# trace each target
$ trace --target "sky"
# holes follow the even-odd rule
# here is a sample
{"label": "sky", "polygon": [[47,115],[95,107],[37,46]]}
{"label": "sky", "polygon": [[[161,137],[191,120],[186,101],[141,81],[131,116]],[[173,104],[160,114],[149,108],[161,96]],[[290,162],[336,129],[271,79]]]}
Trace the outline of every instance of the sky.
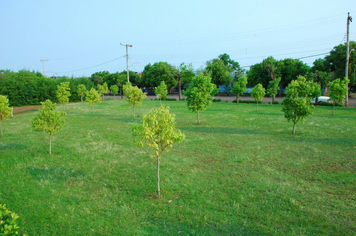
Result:
{"label": "sky", "polygon": [[1,27],[0,46],[0,68],[15,71],[24,69],[42,72],[44,64],[46,76],[64,76],[75,77],[88,76],[99,71],[120,72],[126,69],[126,47],[120,44],[129,44],[129,65],[131,71],[142,72],[147,64],[163,61],[178,67],[181,63],[192,64],[195,70],[205,67],[207,61],[216,58],[221,54],[226,53],[246,69],[272,55],[275,59],[296,58],[311,66],[316,58],[324,58],[334,47],[346,41],[346,24],[348,11],[354,20],[350,25],[350,41],[356,41],[356,0],[288,0],[251,0],[247,1],[227,0],[214,1],[208,0],[182,0],[178,1],[160,0],[103,0],[99,1],[87,0],[0,0],[0,23]]}

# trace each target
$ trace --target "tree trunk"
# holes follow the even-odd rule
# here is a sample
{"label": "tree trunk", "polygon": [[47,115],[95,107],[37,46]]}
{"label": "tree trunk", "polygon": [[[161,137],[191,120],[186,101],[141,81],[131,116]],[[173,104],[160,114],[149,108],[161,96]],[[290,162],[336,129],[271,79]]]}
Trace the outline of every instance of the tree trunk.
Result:
{"label": "tree trunk", "polygon": [[275,100],[275,96],[272,96],[272,105],[274,101]]}
{"label": "tree trunk", "polygon": [[160,198],[160,183],[159,170],[160,168],[159,157],[157,154],[157,188],[158,198]]}
{"label": "tree trunk", "polygon": [[182,85],[181,78],[179,80],[179,100],[181,100],[182,99],[181,88]]}
{"label": "tree trunk", "polygon": [[236,98],[237,96],[237,104],[239,104],[239,94],[237,94]]}
{"label": "tree trunk", "polygon": [[334,111],[335,103],[333,103],[333,105],[332,116],[334,116]]}
{"label": "tree trunk", "polygon": [[258,112],[258,101],[256,100],[257,107],[256,108],[256,112]]}
{"label": "tree trunk", "polygon": [[317,106],[319,102],[318,99],[318,97],[316,97],[315,100],[315,104],[313,105]]}
{"label": "tree trunk", "polygon": [[2,125],[2,121],[0,121],[0,125],[1,133],[1,138],[3,138]]}
{"label": "tree trunk", "polygon": [[135,106],[133,106],[133,115],[135,119]]}
{"label": "tree trunk", "polygon": [[198,126],[200,122],[199,119],[199,112],[197,112],[197,122]]}
{"label": "tree trunk", "polygon": [[49,135],[50,140],[49,145],[49,155],[51,155],[51,135]]}
{"label": "tree trunk", "polygon": [[81,102],[83,102],[83,96],[81,96]]}
{"label": "tree trunk", "polygon": [[295,129],[296,125],[297,124],[293,123],[293,128],[292,133],[294,136],[295,133]]}

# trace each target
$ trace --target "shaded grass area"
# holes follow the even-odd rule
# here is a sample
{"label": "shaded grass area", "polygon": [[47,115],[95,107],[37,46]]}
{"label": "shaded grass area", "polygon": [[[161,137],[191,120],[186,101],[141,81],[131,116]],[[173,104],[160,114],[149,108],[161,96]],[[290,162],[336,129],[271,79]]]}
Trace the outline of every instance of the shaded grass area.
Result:
{"label": "shaded grass area", "polygon": [[196,126],[196,114],[187,110],[185,102],[171,101],[161,101],[171,107],[171,112],[176,114],[177,126],[186,136],[186,140],[175,146],[169,153],[164,153],[161,162],[161,199],[156,199],[156,170],[155,160],[150,158],[148,149],[134,146],[131,135],[131,123],[141,122],[142,116],[152,108],[160,105],[158,101],[145,100],[141,108],[135,109],[140,118],[133,119],[132,108],[125,104],[125,100],[109,100],[95,106],[94,115],[89,104],[76,103],[67,105],[66,127],[59,133],[54,135],[52,146],[52,156],[48,155],[48,135],[31,131],[29,119],[34,116],[34,112],[23,113],[3,122],[4,138],[0,140],[0,170],[2,174],[0,202],[6,203],[8,208],[20,215],[19,224],[23,233],[34,235],[239,235],[356,235],[355,219],[356,201],[355,189],[356,175],[355,153],[356,149],[355,127],[356,110],[352,108],[337,108],[333,118],[329,107],[317,107],[312,115],[303,123],[297,124],[296,135],[291,136],[292,124],[286,121],[279,105],[260,105],[258,114],[254,104],[215,103],[200,115],[202,125]]}

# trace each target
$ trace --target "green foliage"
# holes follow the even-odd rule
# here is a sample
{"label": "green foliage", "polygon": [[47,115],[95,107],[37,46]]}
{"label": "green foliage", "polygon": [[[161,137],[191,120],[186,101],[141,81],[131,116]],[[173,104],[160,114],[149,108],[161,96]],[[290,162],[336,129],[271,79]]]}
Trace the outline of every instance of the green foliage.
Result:
{"label": "green foliage", "polygon": [[99,71],[101,72],[96,72],[92,74],[90,78],[93,82],[96,85],[104,83],[110,75],[110,72],[106,71]]}
{"label": "green foliage", "polygon": [[100,103],[101,101],[101,97],[97,90],[96,90],[93,88],[91,88],[91,90],[86,92],[86,102],[89,102],[92,107],[93,110],[92,110],[94,114],[94,104],[96,103]]}
{"label": "green foliage", "polygon": [[[263,104],[263,102],[262,101],[248,100],[239,100],[239,103],[254,104],[258,103],[259,104]],[[231,102],[233,103],[237,103],[237,100],[235,99]]]}
{"label": "green foliage", "polygon": [[272,104],[277,104],[278,106],[279,102],[280,101],[273,101]]}
{"label": "green foliage", "polygon": [[[251,91],[250,94],[255,100],[256,101],[260,101],[264,98],[265,94],[265,88],[263,88],[262,84],[260,84],[256,85]],[[258,113],[258,103],[256,103],[257,106],[256,110]]]}
{"label": "green foliage", "polygon": [[293,129],[292,134],[295,134],[295,126],[297,122],[302,121],[308,116],[312,114],[314,106],[313,107],[310,103],[312,99],[312,94],[314,93],[314,89],[312,86],[310,81],[307,81],[305,77],[299,76],[297,80],[293,80],[288,86],[286,92],[286,97],[282,103],[283,107],[282,110],[286,119],[293,122]]}
{"label": "green foliage", "polygon": [[222,102],[222,100],[220,99],[215,99],[215,98],[211,101],[214,102]]}
{"label": "green foliage", "polygon": [[209,76],[205,76],[201,73],[193,79],[190,85],[186,91],[185,90],[184,94],[187,98],[187,103],[188,109],[198,114],[197,122],[199,125],[199,112],[205,110],[210,105],[212,100],[213,100],[213,95],[212,95],[216,90],[216,85],[211,83],[211,79]]}
{"label": "green foliage", "polygon": [[[329,94],[330,98],[333,100],[333,104],[339,103],[343,104],[347,94],[347,89],[346,84],[350,83],[348,82],[350,81],[346,78],[342,79],[344,80],[336,79],[329,84],[330,91]],[[334,115],[334,107],[333,105],[333,110],[332,115]]]}
{"label": "green foliage", "polygon": [[175,115],[169,112],[169,107],[160,106],[160,107],[155,109],[151,109],[149,113],[144,116],[142,125],[137,124],[133,126],[132,131],[136,141],[140,146],[147,145],[151,148],[152,152],[151,156],[155,156],[157,159],[157,189],[158,197],[160,197],[159,176],[159,159],[164,151],[168,151],[172,147],[174,143],[178,143],[182,141],[185,137],[183,133],[175,128]]}
{"label": "green foliage", "polygon": [[17,214],[12,212],[7,209],[5,204],[0,204],[0,235],[9,236],[14,235],[18,235],[18,231],[19,227],[17,225],[16,221],[19,217]]}
{"label": "green foliage", "polygon": [[159,86],[160,82],[164,81],[168,88],[172,88],[176,86],[178,82],[175,77],[176,73],[176,70],[166,62],[159,62],[157,63],[152,64],[154,65],[149,64],[145,66],[143,73],[142,71],[141,86],[144,87],[155,87]]}
{"label": "green foliage", "polygon": [[251,66],[249,71],[247,73],[248,81],[249,85],[254,86],[260,83],[261,84],[266,88],[267,87],[270,80],[271,79],[270,74],[263,63],[261,62],[262,63],[257,63]]}
{"label": "green foliage", "polygon": [[167,87],[164,81],[161,81],[160,85],[155,89],[155,93],[157,97],[158,95],[162,100],[166,100],[168,92],[167,89]]}
{"label": "green foliage", "polygon": [[45,100],[47,101],[40,103],[42,104],[42,108],[36,113],[35,117],[31,119],[31,124],[34,131],[42,132],[46,132],[49,135],[50,139],[50,143],[49,154],[51,154],[51,137],[54,133],[58,133],[62,129],[65,124],[65,120],[62,118],[67,115],[64,111],[58,112],[54,111],[56,110],[56,105],[49,100]]}
{"label": "green foliage", "polygon": [[269,84],[267,90],[267,95],[273,97],[274,97],[278,94],[277,93],[281,79],[280,77],[279,77],[274,80],[269,81]]}
{"label": "green foliage", "polygon": [[111,91],[114,96],[118,93],[119,89],[120,88],[116,85],[112,85],[110,88]]}
{"label": "green foliage", "polygon": [[2,125],[2,121],[6,119],[11,113],[12,112],[12,108],[9,107],[9,101],[6,96],[0,95],[0,124],[1,134],[1,138],[3,138]]}
{"label": "green foliage", "polygon": [[83,102],[83,98],[85,95],[87,90],[84,84],[79,84],[77,87],[77,91],[81,98],[81,102]]}
{"label": "green foliage", "polygon": [[282,79],[280,83],[284,86],[287,86],[292,80],[296,80],[298,76],[304,76],[309,72],[310,68],[308,65],[307,65],[302,61],[298,59],[295,59],[287,58],[280,61],[281,65],[279,66],[280,68],[280,75]]}
{"label": "green foliage", "polygon": [[241,75],[233,85],[232,90],[233,94],[241,95],[242,94],[247,90],[246,86],[248,82],[247,76],[245,75],[242,76]]}
{"label": "green foliage", "polygon": [[57,88],[57,97],[59,102],[64,104],[69,102],[69,97],[71,96],[70,91],[69,84],[71,83],[67,82],[63,82],[58,85]]}
{"label": "green foliage", "polygon": [[228,85],[231,83],[233,78],[229,71],[228,67],[226,66],[225,65],[223,61],[219,60],[213,60],[212,62],[208,62],[208,64],[206,68],[206,71],[210,74],[212,82],[213,83],[216,85]]}
{"label": "green foliage", "polygon": [[218,57],[224,64],[227,68],[229,72],[234,72],[235,75],[238,76],[244,72],[244,70],[240,67],[239,63],[231,59],[229,55],[225,53],[224,54],[220,54]]}
{"label": "green foliage", "polygon": [[135,106],[139,107],[142,103],[143,99],[146,98],[146,94],[143,93],[141,89],[140,89],[136,86],[132,86],[131,83],[127,83],[127,84],[123,86],[124,94],[126,97],[126,102],[133,107],[133,114],[135,118]]}

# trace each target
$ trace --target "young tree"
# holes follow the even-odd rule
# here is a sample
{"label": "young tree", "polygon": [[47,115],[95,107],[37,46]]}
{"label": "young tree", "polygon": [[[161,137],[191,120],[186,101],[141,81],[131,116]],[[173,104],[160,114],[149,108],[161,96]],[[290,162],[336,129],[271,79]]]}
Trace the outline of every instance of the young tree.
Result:
{"label": "young tree", "polygon": [[342,79],[344,80],[336,79],[330,83],[329,87],[330,87],[329,97],[333,100],[333,104],[332,117],[334,114],[334,109],[336,102],[343,104],[347,94],[347,89],[346,84],[350,83],[348,82],[350,81],[346,78]]}
{"label": "young tree", "polygon": [[110,88],[111,91],[114,96],[114,100],[115,99],[115,95],[117,94],[119,89],[117,85],[112,85]]}
{"label": "young tree", "polygon": [[152,150],[151,157],[155,156],[157,161],[157,187],[158,199],[160,196],[160,158],[163,152],[168,150],[172,147],[174,143],[178,143],[182,141],[185,137],[183,133],[179,130],[175,128],[175,115],[169,112],[169,107],[160,106],[159,108],[153,109],[147,114],[143,116],[143,121],[142,125],[135,124],[132,128],[134,138],[137,143],[141,146],[145,144],[149,146]]}
{"label": "young tree", "polygon": [[104,85],[99,84],[97,85],[97,89],[102,99],[103,101],[104,99],[104,94],[107,93],[108,93],[108,87],[105,81],[103,84]]}
{"label": "young tree", "polygon": [[292,134],[295,135],[295,128],[298,121],[302,121],[308,116],[312,114],[314,106],[310,104],[312,98],[313,90],[313,86],[311,86],[311,82],[306,80],[304,76],[298,76],[297,80],[293,80],[288,86],[286,92],[286,96],[282,103],[283,107],[282,110],[285,114],[285,118],[287,118],[288,122],[291,121],[293,122],[293,127]]}
{"label": "young tree", "polygon": [[214,95],[217,93],[216,85],[211,83],[211,78],[208,76],[203,76],[205,75],[201,73],[193,79],[190,86],[188,88],[184,93],[184,94],[187,98],[187,103],[188,109],[193,111],[193,112],[197,113],[197,124],[199,124],[199,112],[205,110],[210,105]]}
{"label": "young tree", "polygon": [[232,91],[232,92],[236,94],[237,103],[239,103],[239,96],[244,93],[247,89],[246,87],[248,80],[246,75],[243,75],[238,78],[238,80],[233,84]]}
{"label": "young tree", "polygon": [[181,63],[176,69],[178,84],[178,88],[179,100],[183,99],[182,98],[182,86],[183,86],[190,83],[191,81],[195,76],[194,70],[192,64],[186,65],[184,64],[186,63]]}
{"label": "young tree", "polygon": [[71,96],[70,91],[70,90],[69,86],[70,82],[61,82],[57,87],[57,97],[59,102],[63,104],[63,109],[65,109],[64,105],[69,102],[69,97]]}
{"label": "young tree", "polygon": [[280,80],[281,82],[281,77],[279,77],[274,80],[269,81],[269,84],[267,90],[267,95],[271,96],[272,98],[272,104],[273,104],[275,97],[277,94],[279,86]]}
{"label": "young tree", "polygon": [[81,98],[81,102],[83,102],[83,98],[86,93],[87,90],[84,84],[79,84],[77,88],[78,94],[79,94]]}
{"label": "young tree", "polygon": [[123,84],[124,86],[127,82],[127,75],[120,73],[118,76],[117,80],[118,86],[119,84],[121,98],[123,98]]}
{"label": "young tree", "polygon": [[2,121],[6,119],[12,112],[13,109],[9,107],[9,101],[6,96],[0,95],[0,122],[1,138],[3,138],[2,123]]}
{"label": "young tree", "polygon": [[162,100],[166,100],[168,92],[167,87],[164,81],[161,81],[160,85],[155,89],[155,92],[156,96],[160,95],[160,97]]}
{"label": "young tree", "polygon": [[42,107],[35,116],[31,121],[32,127],[34,131],[43,131],[48,133],[49,137],[49,153],[51,156],[51,140],[52,136],[54,133],[58,133],[62,129],[65,124],[65,120],[63,118],[66,114],[64,111],[56,112],[56,105],[49,100],[44,101],[46,102],[41,102],[42,106]]}
{"label": "young tree", "polygon": [[94,104],[96,103],[100,103],[101,101],[101,97],[99,93],[93,88],[91,88],[91,90],[86,92],[86,101],[89,102],[92,107],[92,111],[94,114]]}
{"label": "young tree", "polygon": [[257,105],[256,111],[258,112],[258,102],[262,100],[264,98],[265,94],[265,88],[263,88],[262,84],[259,84],[257,85],[252,89],[250,93],[251,95],[255,100]]}
{"label": "young tree", "polygon": [[126,97],[126,102],[133,107],[133,114],[135,119],[135,106],[139,107],[142,103],[143,99],[146,98],[146,94],[143,93],[141,89],[140,89],[136,86],[132,86],[131,83],[127,83],[127,84],[123,86],[124,94]]}

